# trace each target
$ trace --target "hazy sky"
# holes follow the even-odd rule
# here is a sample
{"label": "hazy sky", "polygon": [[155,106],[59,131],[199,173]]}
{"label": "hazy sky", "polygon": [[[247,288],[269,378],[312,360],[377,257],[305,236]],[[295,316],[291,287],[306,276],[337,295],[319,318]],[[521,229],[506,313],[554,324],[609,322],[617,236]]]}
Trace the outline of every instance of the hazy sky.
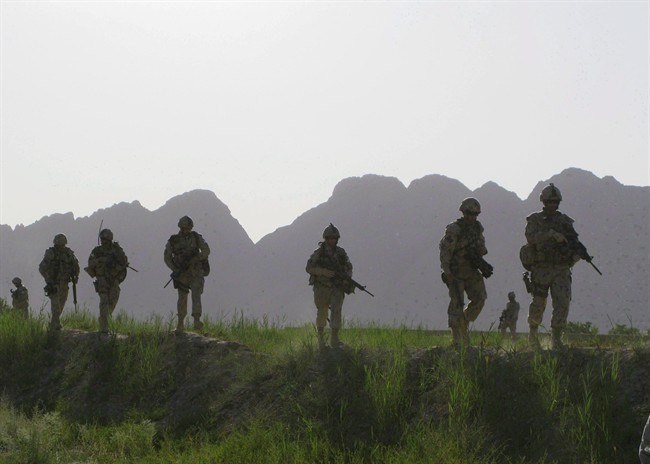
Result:
{"label": "hazy sky", "polygon": [[490,179],[525,198],[537,182],[574,166],[633,185],[650,185],[648,141],[649,2],[241,2],[14,2],[1,0],[0,224],[28,224],[50,213],[73,211],[79,217],[121,201],[138,200],[149,209],[159,208],[170,197],[197,188],[214,190],[255,241],[325,200],[340,179],[370,173],[394,176],[406,183],[429,174],[444,174],[474,189]]}

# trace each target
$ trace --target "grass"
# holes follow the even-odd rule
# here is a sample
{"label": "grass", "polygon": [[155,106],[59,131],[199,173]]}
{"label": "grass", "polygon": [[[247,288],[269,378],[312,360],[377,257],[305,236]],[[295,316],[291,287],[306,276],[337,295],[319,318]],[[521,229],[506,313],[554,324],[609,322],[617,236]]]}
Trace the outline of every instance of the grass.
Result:
{"label": "grass", "polygon": [[[204,332],[209,336],[246,345],[250,350],[189,343],[170,334],[173,318],[153,317],[143,323],[121,312],[113,318],[109,337],[90,335],[52,337],[43,318],[25,320],[7,311],[0,313],[0,381],[6,397],[0,402],[0,462],[7,463],[306,463],[520,463],[551,464],[634,462],[635,449],[649,404],[646,386],[644,405],[633,404],[627,393],[636,380],[630,367],[647,365],[650,359],[647,339],[639,335],[629,351],[629,340],[616,339],[607,343],[615,349],[571,349],[564,353],[527,351],[524,340],[515,343],[495,332],[471,335],[474,348],[460,354],[448,348],[450,337],[419,328],[349,325],[341,332],[346,349],[318,351],[313,326],[285,327],[282,320],[251,320],[238,313],[227,319],[206,322]],[[89,331],[97,330],[96,318],[86,310],[64,312],[63,327]]]}

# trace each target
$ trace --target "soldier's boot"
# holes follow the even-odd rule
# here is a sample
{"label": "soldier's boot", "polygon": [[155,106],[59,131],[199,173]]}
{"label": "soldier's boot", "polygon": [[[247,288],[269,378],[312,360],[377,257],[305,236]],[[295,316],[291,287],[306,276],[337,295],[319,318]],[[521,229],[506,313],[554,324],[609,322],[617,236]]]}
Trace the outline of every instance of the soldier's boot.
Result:
{"label": "soldier's boot", "polygon": [[318,341],[318,345],[321,350],[326,348],[325,336],[323,328],[318,328],[317,331]]}
{"label": "soldier's boot", "polygon": [[528,338],[529,347],[534,350],[540,350],[541,348],[538,337],[538,328],[536,327],[532,327],[532,325],[529,329],[529,333]]}
{"label": "soldier's boot", "polygon": [[194,317],[194,323],[193,323],[195,331],[201,331],[204,326],[203,322],[200,320],[200,316],[198,317]]}
{"label": "soldier's boot", "polygon": [[179,317],[178,319],[177,326],[175,330],[176,335],[177,334],[181,334],[184,333],[185,329],[184,322],[184,317]]}
{"label": "soldier's boot", "polygon": [[333,348],[337,348],[341,346],[342,344],[339,338],[339,329],[332,329],[331,332],[331,340],[330,340],[332,349]]}
{"label": "soldier's boot", "polygon": [[566,346],[562,341],[562,329],[553,328],[552,331],[552,344],[551,346],[553,350],[563,350],[567,347]]}

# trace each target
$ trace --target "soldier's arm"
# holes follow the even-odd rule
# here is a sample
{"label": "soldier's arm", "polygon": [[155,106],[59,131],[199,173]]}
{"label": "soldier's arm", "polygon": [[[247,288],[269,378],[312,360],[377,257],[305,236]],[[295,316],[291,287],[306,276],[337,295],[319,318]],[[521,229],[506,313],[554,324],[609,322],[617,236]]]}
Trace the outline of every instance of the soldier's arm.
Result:
{"label": "soldier's arm", "polygon": [[168,268],[173,271],[176,271],[176,265],[174,264],[173,257],[171,242],[169,240],[166,244],[163,257],[164,257],[164,261]]}
{"label": "soldier's arm", "polygon": [[198,246],[199,246],[200,254],[200,258],[203,260],[207,259],[210,254],[211,251],[208,244],[207,243],[203,238],[203,237],[199,235]]}
{"label": "soldier's arm", "polygon": [[321,267],[317,265],[317,261],[318,255],[320,250],[316,250],[309,258],[306,267],[306,272],[311,275],[318,276],[323,276],[332,277],[334,274],[334,272],[328,269]]}
{"label": "soldier's arm", "polygon": [[458,242],[458,232],[453,224],[446,228],[445,234],[439,243],[440,261],[442,271],[446,274],[451,275],[450,267],[452,258]]}

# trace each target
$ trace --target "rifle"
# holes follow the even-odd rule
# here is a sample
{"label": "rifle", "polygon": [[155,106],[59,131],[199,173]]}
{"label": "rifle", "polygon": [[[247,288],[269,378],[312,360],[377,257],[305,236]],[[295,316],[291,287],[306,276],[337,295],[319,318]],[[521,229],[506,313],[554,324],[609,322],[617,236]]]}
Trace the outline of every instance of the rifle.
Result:
{"label": "rifle", "polygon": [[356,288],[374,297],[374,294],[368,291],[365,286],[359,283],[353,279],[343,270],[338,262],[330,257],[326,255],[328,258],[328,260],[333,268],[332,270],[335,272],[334,279],[339,281],[346,282],[352,285]]}
{"label": "rifle", "polygon": [[75,310],[77,310],[78,309],[77,304],[78,303],[77,298],[77,288],[76,283],[77,285],[77,278],[73,278],[72,280],[73,298],[73,302],[75,306]]}
{"label": "rifle", "polygon": [[182,273],[184,273],[189,267],[192,259],[198,254],[199,250],[198,248],[186,257],[183,263],[183,265],[179,267],[176,271],[174,271],[170,274],[170,278],[164,286],[163,288],[165,288],[174,280],[178,279]]}
{"label": "rifle", "polygon": [[488,263],[476,250],[470,250],[466,256],[470,264],[481,273],[484,278],[488,278],[493,274],[494,270],[493,266]]}
{"label": "rifle", "polygon": [[569,249],[577,254],[580,258],[586,261],[601,275],[603,274],[593,262],[592,263],[593,256],[590,256],[585,246],[576,237],[572,237],[568,239]]}

